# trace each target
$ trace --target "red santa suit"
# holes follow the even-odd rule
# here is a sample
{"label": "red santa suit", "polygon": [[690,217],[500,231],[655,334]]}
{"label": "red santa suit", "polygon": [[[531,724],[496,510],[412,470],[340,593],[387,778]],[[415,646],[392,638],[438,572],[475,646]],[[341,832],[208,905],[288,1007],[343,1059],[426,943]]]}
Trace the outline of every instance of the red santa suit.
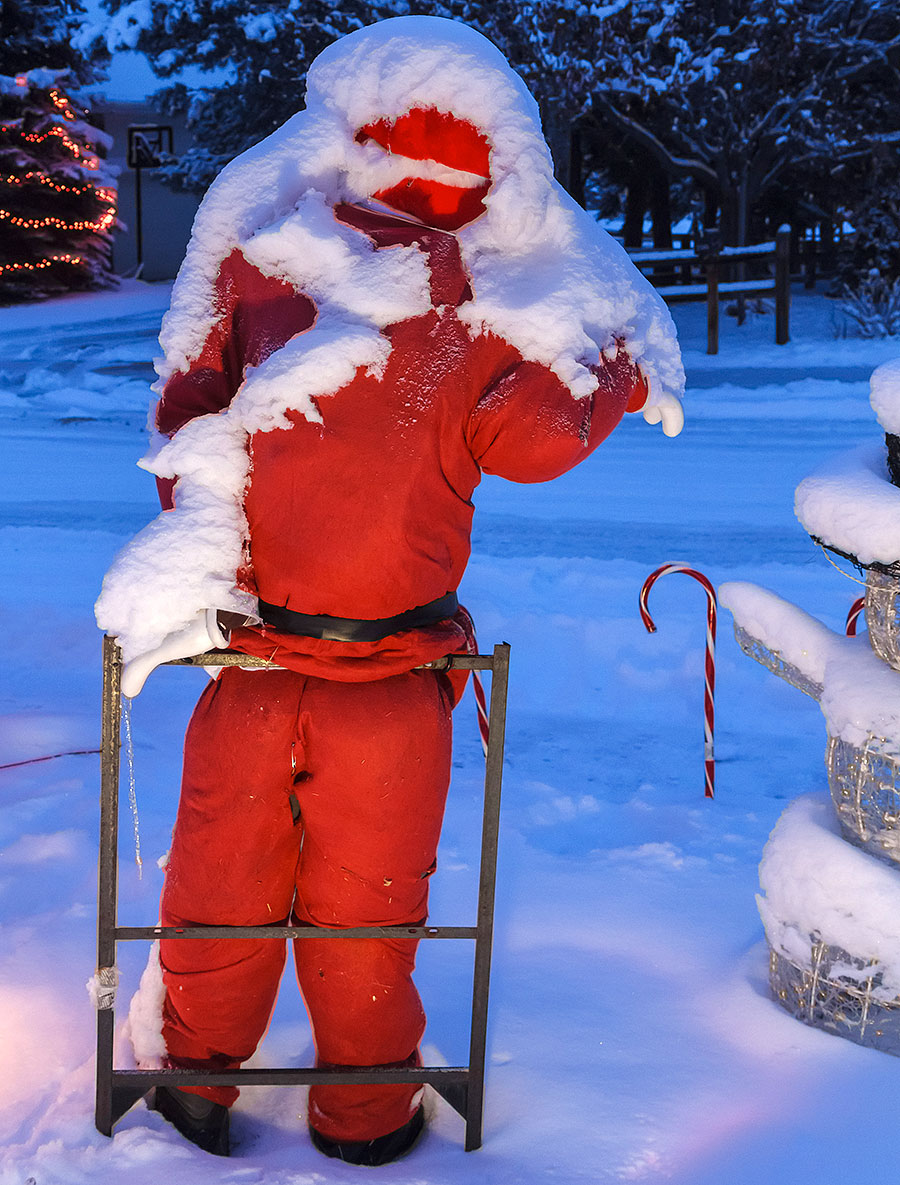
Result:
{"label": "red santa suit", "polygon": [[[416,667],[472,646],[470,623],[453,598],[469,557],[473,492],[484,472],[521,482],[548,481],[587,458],[630,408],[645,406],[648,385],[624,345],[589,360],[593,390],[579,398],[548,364],[526,358],[513,342],[464,318],[476,296],[457,233],[483,216],[491,185],[492,144],[485,129],[439,106],[418,105],[357,127],[355,142],[390,157],[393,174],[366,201],[334,203],[333,232],[377,257],[406,248],[424,260],[430,292],[419,312],[381,327],[389,348],[380,366],[358,366],[349,381],[314,402],[320,415],[288,409],[280,426],[249,432],[245,554],[236,587],[258,600],[262,624],[234,630],[231,647],[278,662],[281,671],[226,670],[202,694],[186,736],[182,791],[162,902],[164,925],[306,925],[330,928],[424,923],[450,771],[451,710],[462,691],[461,678]],[[214,278],[210,324],[199,350],[167,378],[155,423],[175,444],[188,424],[226,415],[247,377],[316,329],[322,301],[281,276],[263,273],[240,245],[222,258]],[[416,944],[411,941],[303,939],[294,943],[298,981],[312,1021],[318,1064],[414,1064],[426,1019],[412,979]],[[254,1052],[271,1015],[286,952],[280,941],[200,941],[161,943],[165,996],[163,1034],[172,1066],[222,1068],[238,1066]],[[405,1125],[419,1102],[415,1086],[319,1086],[310,1089],[309,1124],[331,1141],[370,1140]],[[228,1105],[238,1092],[225,1086],[196,1091]],[[420,610],[408,628],[390,628],[391,618]],[[171,506],[171,482],[161,482],[164,506]],[[435,179],[436,166],[465,184]],[[409,176],[398,175],[397,160],[409,163]]]}

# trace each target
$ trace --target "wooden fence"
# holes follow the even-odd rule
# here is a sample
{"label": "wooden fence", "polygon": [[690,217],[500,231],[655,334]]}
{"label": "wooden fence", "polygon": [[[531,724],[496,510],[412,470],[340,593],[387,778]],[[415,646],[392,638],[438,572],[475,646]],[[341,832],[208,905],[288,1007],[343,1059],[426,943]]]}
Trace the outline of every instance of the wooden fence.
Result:
{"label": "wooden fence", "polygon": [[[720,296],[751,297],[775,295],[775,342],[785,345],[789,340],[790,280],[790,228],[782,225],[773,241],[742,247],[723,247],[710,252],[702,249],[644,250],[629,252],[630,258],[655,284],[660,295],[669,303],[706,299],[707,305],[708,354],[718,354]],[[762,278],[747,279],[744,273],[750,264],[761,265],[770,273]],[[681,278],[679,283],[657,282],[664,267],[667,281],[676,268]],[[694,281],[695,270],[702,279]]]}

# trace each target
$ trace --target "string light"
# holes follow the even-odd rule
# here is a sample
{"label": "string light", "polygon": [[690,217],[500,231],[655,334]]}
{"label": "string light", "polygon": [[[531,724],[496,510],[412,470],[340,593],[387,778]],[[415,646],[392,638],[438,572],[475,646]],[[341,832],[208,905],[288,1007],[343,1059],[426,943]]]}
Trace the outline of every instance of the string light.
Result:
{"label": "string light", "polygon": [[65,118],[74,121],[76,116],[66,98],[54,90],[50,90],[49,94],[52,101],[57,108],[62,111]]}
{"label": "string light", "polygon": [[82,186],[70,186],[59,184],[44,174],[34,171],[30,171],[19,176],[9,175],[0,177],[0,183],[16,186],[22,186],[26,181],[34,180],[58,193],[71,193],[79,195],[90,192],[95,193],[100,200],[108,204],[114,203],[116,199],[116,191],[108,188],[95,187],[89,184]]}
{"label": "string light", "polygon": [[90,158],[85,155],[83,151],[74,141],[69,138],[61,127],[55,125],[43,133],[25,133],[11,125],[2,125],[0,129],[4,132],[17,131],[25,141],[36,144],[41,143],[50,136],[57,136],[81,163],[83,167],[96,170],[99,166],[99,159],[95,156]]}
{"label": "string light", "polygon": [[115,207],[111,206],[95,221],[86,220],[74,222],[69,222],[53,216],[48,216],[38,219],[26,219],[15,215],[8,211],[0,209],[0,220],[6,220],[19,227],[27,229],[43,229],[50,226],[63,230],[83,231],[87,230],[99,232],[108,228],[115,219]]}
{"label": "string light", "polygon": [[[49,228],[64,232],[83,232],[104,233],[115,223],[117,191],[111,186],[96,187],[88,183],[81,185],[65,184],[36,168],[24,173],[0,175],[0,183],[20,188],[30,183],[46,187],[59,194],[83,195],[92,194],[102,205],[101,212],[94,218],[71,221],[52,215],[36,217],[21,217],[9,210],[0,208],[0,225],[4,222],[27,231],[38,231]],[[83,169],[96,170],[100,169],[100,159],[90,143],[78,143],[67,134],[64,124],[54,123],[43,131],[25,132],[23,118],[0,124],[0,131],[7,134],[15,133],[27,144],[39,145],[52,136],[60,140]],[[78,267],[90,263],[84,256],[70,253],[54,253],[32,262],[23,261],[0,264],[0,276],[34,273],[62,264]],[[79,118],[69,100],[60,90],[52,88],[46,92],[59,115],[52,115],[53,120],[61,118],[74,124]],[[28,75],[23,73],[15,78],[17,87],[27,88],[32,85]]]}
{"label": "string light", "polygon": [[67,255],[53,255],[35,264],[25,263],[13,263],[0,266],[0,274],[11,271],[33,271],[42,270],[52,266],[55,262],[65,262],[74,265],[81,265],[84,261],[82,257]]}

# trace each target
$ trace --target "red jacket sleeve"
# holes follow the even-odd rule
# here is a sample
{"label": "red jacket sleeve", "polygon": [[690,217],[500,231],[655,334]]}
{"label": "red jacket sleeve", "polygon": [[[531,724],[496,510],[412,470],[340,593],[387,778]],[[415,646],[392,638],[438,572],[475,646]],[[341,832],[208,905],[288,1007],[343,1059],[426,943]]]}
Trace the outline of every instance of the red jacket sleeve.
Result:
{"label": "red jacket sleeve", "polygon": [[590,396],[577,400],[560,380],[539,363],[522,361],[512,367],[486,391],[475,407],[468,426],[468,447],[484,472],[519,482],[542,482],[559,476],[587,457],[614,429],[627,410],[638,410],[646,399],[646,385],[641,373],[622,348],[613,362],[603,359],[595,369],[599,388]]}
{"label": "red jacket sleeve", "polygon": [[[283,280],[262,275],[236,248],[221,264],[215,287],[214,304],[217,318],[199,354],[185,371],[175,373],[166,383],[156,409],[156,428],[169,437],[196,417],[221,411],[228,406],[242,383],[246,367],[259,365],[267,356],[297,333],[309,328],[315,322],[316,310],[312,301]],[[162,508],[172,509],[174,480],[157,479]]]}

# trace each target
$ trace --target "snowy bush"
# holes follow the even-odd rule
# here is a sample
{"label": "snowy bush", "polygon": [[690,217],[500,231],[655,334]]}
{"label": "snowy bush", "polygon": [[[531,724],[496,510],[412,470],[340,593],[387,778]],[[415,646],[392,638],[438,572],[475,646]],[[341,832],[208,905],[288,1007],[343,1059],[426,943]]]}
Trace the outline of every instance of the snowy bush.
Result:
{"label": "snowy bush", "polygon": [[874,268],[858,287],[845,286],[837,308],[856,335],[868,339],[890,337],[900,335],[900,279],[887,280]]}

